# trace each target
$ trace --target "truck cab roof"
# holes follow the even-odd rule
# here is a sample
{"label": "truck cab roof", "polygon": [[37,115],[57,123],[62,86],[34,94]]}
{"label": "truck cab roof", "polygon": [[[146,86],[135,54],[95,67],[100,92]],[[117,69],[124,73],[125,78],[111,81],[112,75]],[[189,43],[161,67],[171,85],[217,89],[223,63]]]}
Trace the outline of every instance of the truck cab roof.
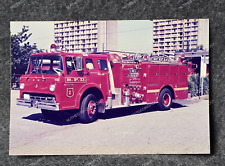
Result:
{"label": "truck cab roof", "polygon": [[31,56],[44,55],[54,55],[52,54],[57,55],[61,55],[62,57],[67,56],[77,56],[88,57],[86,56],[90,57],[95,58],[101,57],[105,57],[105,58],[109,57],[109,54],[105,53],[100,54],[90,53],[89,54],[85,53],[73,53],[57,52],[40,52],[42,53],[31,54]]}

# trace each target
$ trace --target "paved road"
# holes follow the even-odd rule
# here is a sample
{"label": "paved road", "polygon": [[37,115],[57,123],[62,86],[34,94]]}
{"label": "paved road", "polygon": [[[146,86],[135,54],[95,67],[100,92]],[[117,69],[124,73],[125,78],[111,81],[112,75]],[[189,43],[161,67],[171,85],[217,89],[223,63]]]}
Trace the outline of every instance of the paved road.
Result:
{"label": "paved road", "polygon": [[50,121],[44,118],[39,109],[16,106],[16,99],[19,95],[19,91],[11,91],[10,137],[10,155],[39,155],[48,154],[55,155],[62,154],[66,155],[77,154],[153,154],[175,154],[179,153],[183,154],[190,153],[209,153],[210,149],[209,144],[209,101],[204,99],[200,100],[192,100],[181,101],[180,104],[174,104],[172,109],[168,111],[159,111],[156,105],[149,107],[145,106],[120,109],[109,110],[95,122],[90,124],[82,124],[75,120],[68,124],[61,123]]}

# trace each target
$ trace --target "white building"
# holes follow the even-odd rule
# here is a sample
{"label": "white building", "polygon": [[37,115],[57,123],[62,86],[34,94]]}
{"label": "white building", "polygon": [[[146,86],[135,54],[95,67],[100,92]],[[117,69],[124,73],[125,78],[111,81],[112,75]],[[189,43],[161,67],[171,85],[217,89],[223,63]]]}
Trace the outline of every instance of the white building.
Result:
{"label": "white building", "polygon": [[54,34],[55,42],[57,46],[59,49],[64,48],[62,47],[66,48],[71,52],[101,52],[105,50],[116,50],[117,48],[117,21],[58,21],[54,23],[54,30],[55,30]]}
{"label": "white building", "polygon": [[198,46],[203,45],[203,48],[207,50],[209,49],[209,19],[186,19],[182,20],[172,19],[167,19],[165,20],[153,20],[153,55],[174,54],[176,50],[177,51],[183,51],[188,49],[190,51],[195,50]]}

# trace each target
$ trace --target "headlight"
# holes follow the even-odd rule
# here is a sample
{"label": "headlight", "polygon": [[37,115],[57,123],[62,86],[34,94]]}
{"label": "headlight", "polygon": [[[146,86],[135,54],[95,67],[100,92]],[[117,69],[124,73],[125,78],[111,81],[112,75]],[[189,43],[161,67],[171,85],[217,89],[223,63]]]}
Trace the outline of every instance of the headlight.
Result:
{"label": "headlight", "polygon": [[20,83],[20,89],[24,89],[25,84],[24,83]]}
{"label": "headlight", "polygon": [[30,100],[30,95],[29,94],[25,94],[23,95],[24,99],[29,100]]}
{"label": "headlight", "polygon": [[55,85],[53,84],[51,84],[49,89],[50,89],[51,92],[54,92],[55,88]]}

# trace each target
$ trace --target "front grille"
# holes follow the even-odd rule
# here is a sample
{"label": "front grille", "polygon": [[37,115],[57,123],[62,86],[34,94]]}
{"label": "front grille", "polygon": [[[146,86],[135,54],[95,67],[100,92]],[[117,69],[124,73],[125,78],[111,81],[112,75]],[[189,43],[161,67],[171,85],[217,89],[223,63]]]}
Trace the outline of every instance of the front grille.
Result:
{"label": "front grille", "polygon": [[55,103],[55,96],[54,95],[42,94],[28,93],[23,93],[25,94],[29,94],[30,96],[30,100],[33,100],[41,102]]}

